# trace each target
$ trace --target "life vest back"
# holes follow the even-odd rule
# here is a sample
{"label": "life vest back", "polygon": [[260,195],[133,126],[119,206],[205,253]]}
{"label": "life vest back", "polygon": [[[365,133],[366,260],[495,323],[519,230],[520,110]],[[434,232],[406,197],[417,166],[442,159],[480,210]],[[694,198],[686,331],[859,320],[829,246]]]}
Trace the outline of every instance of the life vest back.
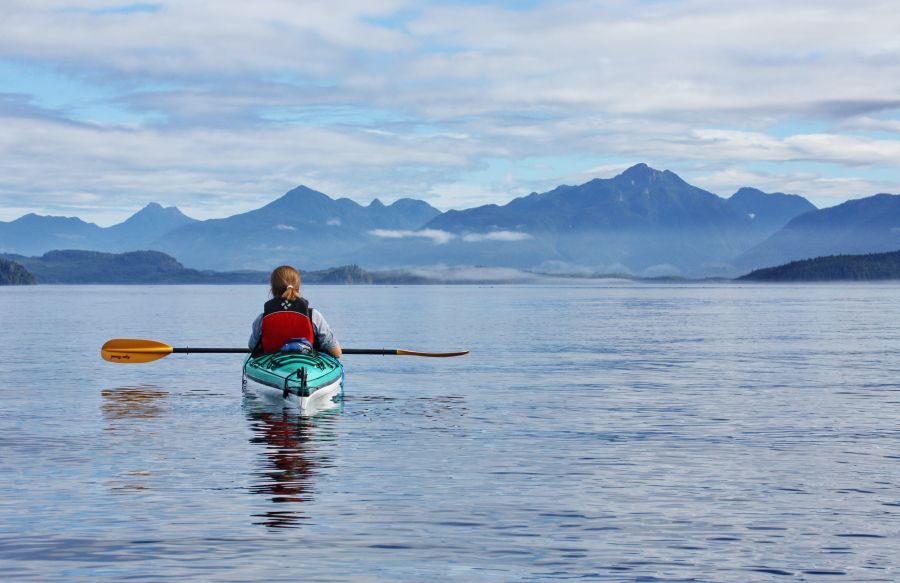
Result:
{"label": "life vest back", "polygon": [[306,299],[301,297],[295,300],[289,300],[279,297],[265,302],[262,323],[261,345],[263,353],[270,353],[278,351],[283,345],[295,338],[306,338],[312,346],[317,347],[314,328],[311,318],[311,310]]}

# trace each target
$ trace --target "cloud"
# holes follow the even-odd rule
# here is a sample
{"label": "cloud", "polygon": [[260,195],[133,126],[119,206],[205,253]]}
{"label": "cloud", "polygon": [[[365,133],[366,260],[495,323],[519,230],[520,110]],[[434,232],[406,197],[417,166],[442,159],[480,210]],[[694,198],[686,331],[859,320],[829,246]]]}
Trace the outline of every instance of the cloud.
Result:
{"label": "cloud", "polygon": [[388,52],[410,50],[414,42],[401,32],[370,22],[400,7],[403,3],[381,0],[366,2],[340,2],[327,6],[311,0],[289,4],[276,0],[261,0],[250,6],[239,0],[219,0],[214,7],[200,0],[163,1],[158,10],[133,12],[95,10],[109,7],[109,2],[50,0],[39,2],[10,0],[4,8],[4,34],[0,39],[0,51],[37,59],[54,58],[71,66],[109,69],[126,74],[183,76],[204,73],[236,74],[245,71],[278,71],[286,69],[318,76],[326,75],[330,69],[351,67],[351,53],[358,51]]}
{"label": "cloud", "polygon": [[558,260],[550,260],[542,262],[538,267],[537,271],[544,274],[553,275],[567,275],[600,276],[633,275],[632,270],[624,264],[617,262],[606,264],[588,266],[580,264],[575,264]]}
{"label": "cloud", "polygon": [[275,0],[254,1],[252,8],[240,0],[160,2],[158,11],[103,11],[110,3],[61,1],[15,2],[6,10],[0,55],[64,65],[67,70],[92,73],[105,82],[119,82],[126,86],[145,77],[161,80],[172,98],[203,96],[212,109],[229,101],[232,108],[252,110],[261,104],[252,97],[260,81],[282,80],[279,102],[368,104],[434,119],[521,112],[564,117],[694,115],[698,119],[772,117],[807,110],[835,116],[896,107],[898,90],[892,81],[899,69],[895,6],[884,0],[862,0],[852,6],[803,0],[786,4],[770,0],[741,5],[701,1],[671,3],[558,1],[515,10],[488,3],[414,2],[410,0],[346,1],[326,7],[312,0],[288,4]]}
{"label": "cloud", "polygon": [[[897,95],[887,79],[874,80],[887,93],[832,83],[837,73],[857,80],[888,64],[899,48],[892,38],[897,18],[886,1],[864,2],[866,12],[808,1],[787,4],[765,1],[741,6],[711,2],[646,3],[622,2],[603,4],[583,2],[543,3],[533,10],[512,12],[484,5],[427,10],[413,25],[414,34],[465,49],[423,58],[418,75],[453,79],[463,87],[473,87],[484,78],[482,109],[502,100],[509,107],[570,107],[617,113],[704,112],[707,119],[719,113],[791,111],[812,103],[867,100],[873,96]],[[459,108],[459,91],[433,103]]]}
{"label": "cloud", "polygon": [[277,230],[296,231],[296,227],[284,224],[279,224],[275,226],[276,231]]}
{"label": "cloud", "polygon": [[340,218],[332,218],[327,220],[326,224],[329,226],[339,226],[343,223],[342,222]]}
{"label": "cloud", "polygon": [[858,130],[880,132],[887,132],[900,134],[900,120],[888,120],[875,118],[867,116],[860,116],[860,117],[848,119],[842,124],[842,128],[852,130]]}
{"label": "cloud", "polygon": [[[408,0],[348,0],[326,5],[313,0],[201,1],[118,3],[107,0],[6,0],[0,10],[0,82],[5,87],[0,102],[0,209],[61,210],[108,222],[125,217],[151,198],[178,205],[203,218],[250,210],[302,182],[330,194],[362,200],[421,197],[444,209],[507,201],[516,195],[611,173],[641,160],[682,173],[757,172],[760,164],[779,164],[783,175],[813,174],[806,184],[834,194],[841,177],[899,190],[900,43],[896,40],[900,17],[890,0],[724,3],[711,0],[586,2],[579,0],[526,3]],[[96,201],[75,201],[71,192],[95,194]]]}
{"label": "cloud", "polygon": [[900,163],[900,140],[821,133],[798,133],[782,138],[759,132],[702,128],[694,130],[686,135],[658,141],[654,144],[646,142],[643,136],[635,136],[630,145],[622,149],[629,152],[645,151],[648,155],[663,158],[676,158],[684,160],[698,160],[772,162],[815,162],[839,164],[844,166],[877,165],[891,166]]}
{"label": "cloud", "polygon": [[[447,148],[445,141],[424,136],[414,139],[383,139],[344,128],[295,127],[255,129],[194,128],[183,130],[67,123],[63,121],[0,115],[4,131],[0,133],[0,206],[35,208],[38,199],[46,206],[99,213],[111,208],[122,208],[117,218],[124,218],[151,199],[169,205],[174,204],[200,218],[214,218],[259,207],[302,182],[330,194],[346,193],[349,185],[334,178],[352,166],[355,178],[367,177],[351,189],[358,198],[370,198],[389,189],[401,196],[421,193],[422,167],[459,167],[467,164],[466,147]],[[97,195],[94,201],[83,200],[76,204],[72,193]],[[398,167],[410,168],[410,183],[393,169]]]}
{"label": "cloud", "polygon": [[814,172],[782,172],[750,171],[735,167],[726,167],[712,172],[700,172],[687,177],[691,183],[726,197],[731,195],[743,186],[752,185],[766,192],[800,193],[807,197],[812,203],[821,208],[835,205],[852,198],[856,198],[882,192],[896,192],[896,184],[891,182],[851,175],[836,177],[822,176]]}
{"label": "cloud", "polygon": [[442,245],[458,239],[464,242],[470,243],[491,241],[512,242],[520,241],[532,238],[532,236],[526,233],[510,231],[492,231],[484,233],[468,233],[461,236],[453,233],[437,229],[405,230],[396,230],[376,229],[368,232],[377,237],[390,239],[421,238],[431,239],[434,244]]}
{"label": "cloud", "polygon": [[405,271],[431,280],[463,283],[468,282],[491,281],[525,283],[546,280],[546,278],[536,274],[522,271],[512,268],[501,268],[446,266],[438,266],[428,267],[408,267]]}
{"label": "cloud", "polygon": [[785,139],[784,143],[793,149],[797,158],[801,157],[813,161],[838,161],[845,164],[860,165],[900,165],[900,141],[860,137],[825,134],[793,135]]}
{"label": "cloud", "polygon": [[501,241],[512,242],[526,240],[532,238],[531,234],[520,232],[499,230],[485,233],[470,233],[462,236],[463,241],[470,242],[497,241]]}
{"label": "cloud", "polygon": [[670,264],[658,264],[646,268],[641,274],[645,277],[658,277],[677,276],[681,275],[681,271],[676,267]]}
{"label": "cloud", "polygon": [[442,245],[447,243],[456,238],[456,235],[442,230],[430,229],[424,229],[416,231],[404,230],[396,230],[377,229],[369,231],[369,234],[382,238],[393,239],[418,238],[424,238],[429,239],[435,244]]}

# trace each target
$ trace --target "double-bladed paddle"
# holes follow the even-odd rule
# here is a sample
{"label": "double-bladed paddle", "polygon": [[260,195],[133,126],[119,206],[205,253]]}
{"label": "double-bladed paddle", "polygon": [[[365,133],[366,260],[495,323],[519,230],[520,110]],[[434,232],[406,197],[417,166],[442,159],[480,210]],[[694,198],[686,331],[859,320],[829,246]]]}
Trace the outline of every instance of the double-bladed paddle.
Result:
{"label": "double-bladed paddle", "polygon": [[[140,363],[149,362],[163,358],[169,354],[212,353],[251,353],[250,348],[198,348],[186,347],[176,348],[158,341],[141,339],[113,339],[106,342],[101,349],[101,357],[109,362],[126,363]],[[426,352],[401,349],[362,349],[344,348],[342,354],[397,355],[432,357],[450,357],[466,355],[470,351],[444,352]]]}

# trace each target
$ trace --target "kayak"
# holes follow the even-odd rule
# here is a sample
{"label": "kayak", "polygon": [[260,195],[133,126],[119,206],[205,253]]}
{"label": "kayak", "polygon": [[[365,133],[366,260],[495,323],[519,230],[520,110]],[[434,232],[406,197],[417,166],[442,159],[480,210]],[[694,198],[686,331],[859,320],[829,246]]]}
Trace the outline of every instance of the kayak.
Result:
{"label": "kayak", "polygon": [[343,368],[339,360],[325,353],[276,352],[256,356],[250,355],[245,359],[243,367],[244,387],[251,388],[260,396],[269,400],[279,400],[286,404],[297,406],[304,413],[311,413],[320,410],[338,406],[343,396]]}

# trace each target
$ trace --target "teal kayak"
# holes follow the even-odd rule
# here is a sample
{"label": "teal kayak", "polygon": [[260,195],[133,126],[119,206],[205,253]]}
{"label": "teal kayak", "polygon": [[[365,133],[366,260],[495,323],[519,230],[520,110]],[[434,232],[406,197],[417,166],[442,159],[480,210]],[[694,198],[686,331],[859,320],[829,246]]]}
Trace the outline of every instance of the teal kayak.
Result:
{"label": "teal kayak", "polygon": [[290,404],[296,404],[303,412],[333,407],[340,403],[343,392],[343,368],[338,359],[324,353],[277,352],[255,356],[250,355],[244,360],[243,371],[245,388],[252,388],[257,394],[270,399],[280,399]]}

